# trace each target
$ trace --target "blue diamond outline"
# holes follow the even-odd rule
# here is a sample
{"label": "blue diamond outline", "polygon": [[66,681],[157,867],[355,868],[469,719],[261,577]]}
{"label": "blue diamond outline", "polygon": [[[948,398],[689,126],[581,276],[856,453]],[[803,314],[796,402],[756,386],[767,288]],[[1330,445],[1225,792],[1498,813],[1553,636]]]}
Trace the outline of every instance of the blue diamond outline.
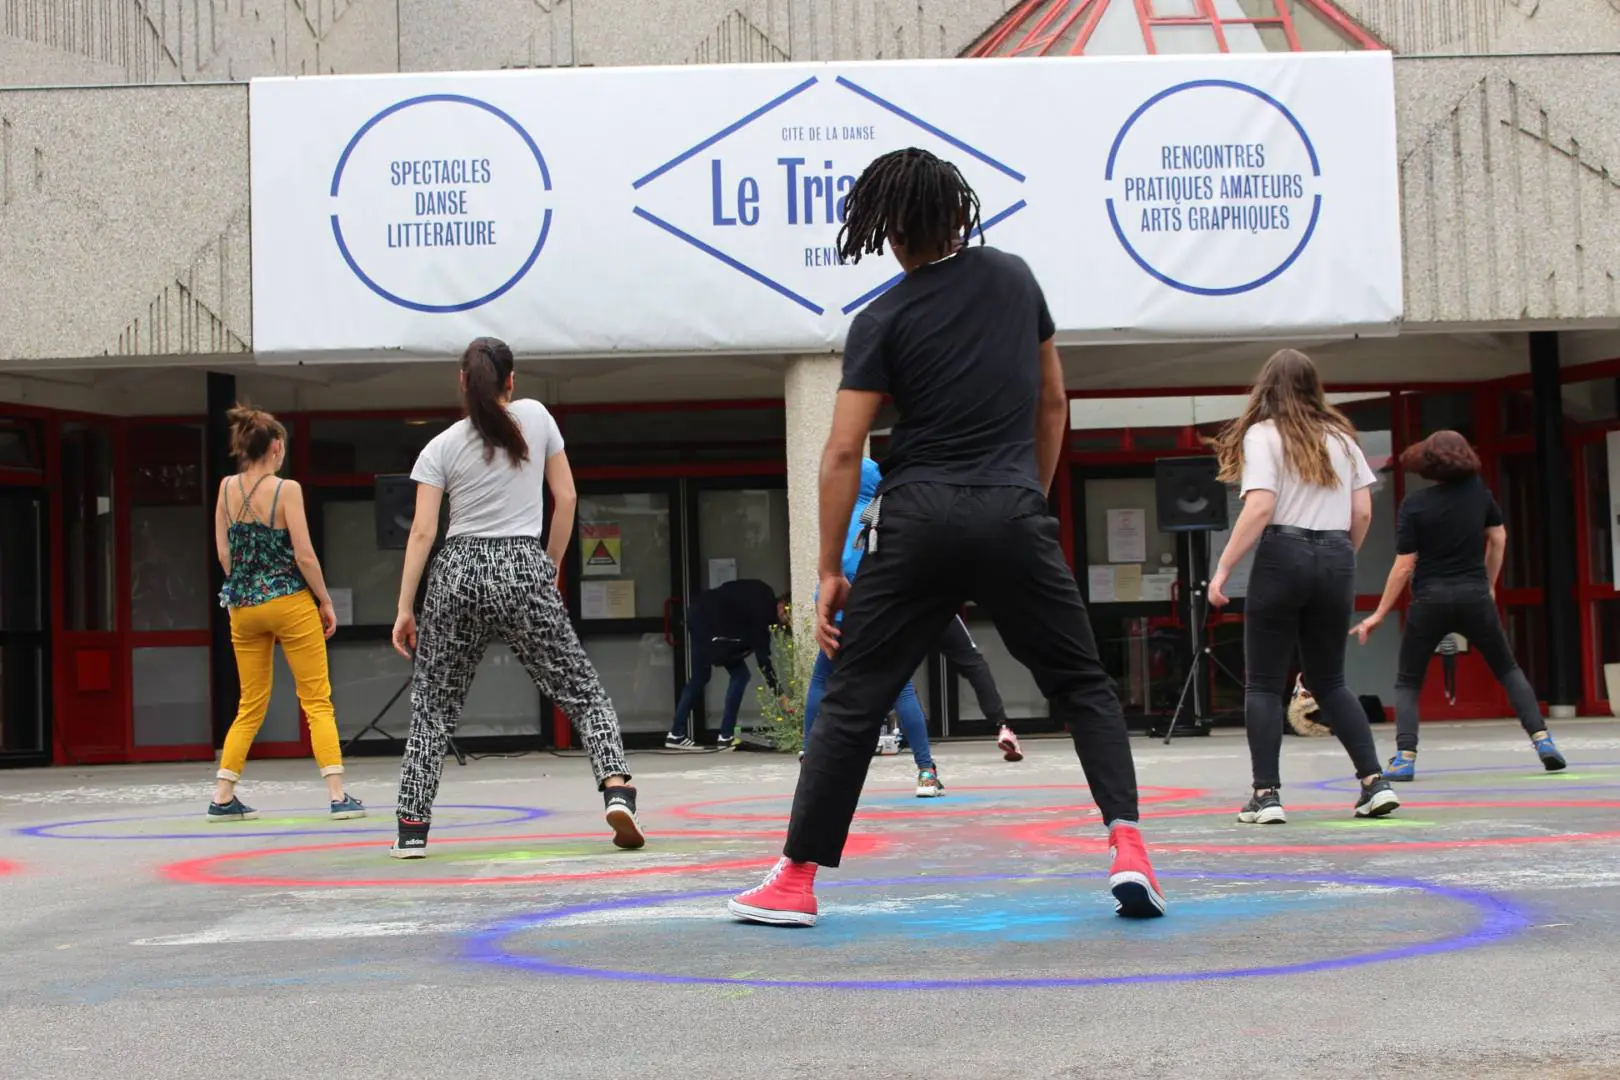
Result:
{"label": "blue diamond outline", "polygon": [[[818,316],[825,314],[824,307],[740,260],[703,241],[638,204],[632,208],[635,215]],[[820,83],[820,77],[812,75],[655,168],[632,183],[632,190],[639,190],[680,165]],[[834,81],[836,85],[872,103],[971,156],[1021,184],[1027,180],[1026,175],[840,74]],[[848,315],[881,295],[905,276],[902,271],[840,307],[840,313]],[[973,236],[981,239],[986,231],[1027,207],[1027,200],[1018,200],[982,221]]]}

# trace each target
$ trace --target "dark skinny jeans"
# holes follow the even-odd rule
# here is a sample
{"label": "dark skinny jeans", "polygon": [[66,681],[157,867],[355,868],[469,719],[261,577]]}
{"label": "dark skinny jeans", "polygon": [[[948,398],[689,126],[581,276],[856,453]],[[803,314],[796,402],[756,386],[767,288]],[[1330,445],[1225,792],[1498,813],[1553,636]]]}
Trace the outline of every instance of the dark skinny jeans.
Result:
{"label": "dark skinny jeans", "polygon": [[1471,649],[1477,650],[1507,693],[1517,716],[1528,735],[1546,729],[1537,696],[1513,655],[1496,606],[1484,581],[1477,579],[1444,579],[1424,584],[1408,610],[1400,649],[1396,691],[1397,749],[1416,752],[1419,739],[1419,695],[1432,658],[1439,643],[1448,633],[1461,633]]}
{"label": "dark skinny jeans", "polygon": [[1246,680],[1245,717],[1255,790],[1280,788],[1280,758],[1291,663],[1296,655],[1323,717],[1348,752],[1359,779],[1382,772],[1368,717],[1344,681],[1344,660],[1354,601],[1355,552],[1347,532],[1308,532],[1268,526],[1256,550],[1244,612]]}

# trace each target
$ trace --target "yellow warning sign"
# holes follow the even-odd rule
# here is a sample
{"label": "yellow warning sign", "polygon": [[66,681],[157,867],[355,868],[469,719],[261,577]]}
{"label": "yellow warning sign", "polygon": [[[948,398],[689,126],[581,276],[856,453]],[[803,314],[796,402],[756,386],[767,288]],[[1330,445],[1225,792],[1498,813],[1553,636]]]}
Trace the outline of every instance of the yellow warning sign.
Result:
{"label": "yellow warning sign", "polygon": [[622,571],[622,552],[620,526],[616,523],[594,522],[580,524],[582,571],[583,576],[618,576]]}

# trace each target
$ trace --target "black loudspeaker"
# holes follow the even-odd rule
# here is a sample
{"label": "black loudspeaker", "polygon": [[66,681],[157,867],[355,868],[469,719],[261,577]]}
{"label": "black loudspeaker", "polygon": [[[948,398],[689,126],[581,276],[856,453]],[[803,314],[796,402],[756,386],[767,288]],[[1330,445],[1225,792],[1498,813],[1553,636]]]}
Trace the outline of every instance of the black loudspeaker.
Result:
{"label": "black loudspeaker", "polygon": [[406,547],[415,512],[416,484],[407,474],[376,475],[374,497],[376,541],[378,548],[385,550],[402,550]]}
{"label": "black loudspeaker", "polygon": [[1218,462],[1213,456],[1159,459],[1155,464],[1155,474],[1158,527],[1161,532],[1213,532],[1227,529],[1229,524],[1226,487],[1218,478]]}

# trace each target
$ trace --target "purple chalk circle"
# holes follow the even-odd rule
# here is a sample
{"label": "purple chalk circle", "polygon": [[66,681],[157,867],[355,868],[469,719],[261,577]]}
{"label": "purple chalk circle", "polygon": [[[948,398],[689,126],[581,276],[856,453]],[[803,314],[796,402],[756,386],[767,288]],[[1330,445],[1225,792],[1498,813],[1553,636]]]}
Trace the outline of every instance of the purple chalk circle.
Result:
{"label": "purple chalk circle", "polygon": [[[1399,787],[1423,792],[1424,797],[1458,794],[1547,793],[1551,791],[1610,791],[1620,788],[1620,777],[1616,777],[1613,782],[1580,784],[1570,782],[1585,779],[1583,775],[1586,770],[1615,767],[1619,762],[1592,762],[1572,763],[1567,771],[1547,772],[1536,762],[1528,760],[1520,765],[1428,769],[1419,764],[1416,781]],[[1533,783],[1522,786],[1500,786],[1437,788],[1422,790],[1423,780],[1433,776],[1514,773]],[[1358,782],[1353,778],[1335,778],[1302,785],[1309,789],[1338,793],[1353,793]]]}
{"label": "purple chalk circle", "polygon": [[[1283,964],[1087,977],[990,977],[910,979],[791,979],[744,976],[726,977],[609,969],[557,961],[514,951],[508,944],[513,936],[577,916],[629,910],[691,900],[712,899],[717,903],[716,919],[726,918],[719,901],[734,894],[732,889],[674,892],[574,905],[513,918],[472,935],[463,954],[466,960],[523,969],[539,974],[665,984],[893,991],[916,990],[1081,988],[1114,985],[1210,981],[1304,974],[1435,955],[1489,945],[1509,938],[1531,925],[1530,917],[1506,898],[1478,890],[1445,886],[1405,877],[1335,875],[1324,873],[1227,873],[1193,871],[1158,875],[1165,880],[1303,884],[1408,890],[1469,907],[1473,916],[1463,928],[1442,938],[1367,952]],[[868,889],[994,882],[1043,882],[1105,878],[1099,873],[999,874],[878,879],[822,883],[822,889]],[[737,925],[738,935],[766,933],[788,936],[821,933],[820,928],[801,931],[763,930]],[[1075,919],[1086,917],[1077,900]],[[1173,892],[1169,918],[1177,914]]]}
{"label": "purple chalk circle", "polygon": [[[391,805],[367,808],[378,822],[377,826],[354,828],[351,821],[336,821],[325,827],[282,829],[254,828],[254,821],[211,823],[196,832],[150,833],[86,833],[65,831],[101,825],[121,825],[145,822],[179,820],[196,821],[203,817],[202,812],[68,820],[13,829],[17,835],[49,839],[138,841],[282,837],[313,835],[339,835],[392,834],[395,830]],[[541,808],[500,805],[464,804],[440,804],[435,812],[452,811],[488,812],[500,815],[489,820],[457,823],[434,823],[434,831],[477,828],[525,822],[548,816],[551,812]],[[263,811],[266,815],[307,817],[313,820],[326,817],[320,810]]]}

